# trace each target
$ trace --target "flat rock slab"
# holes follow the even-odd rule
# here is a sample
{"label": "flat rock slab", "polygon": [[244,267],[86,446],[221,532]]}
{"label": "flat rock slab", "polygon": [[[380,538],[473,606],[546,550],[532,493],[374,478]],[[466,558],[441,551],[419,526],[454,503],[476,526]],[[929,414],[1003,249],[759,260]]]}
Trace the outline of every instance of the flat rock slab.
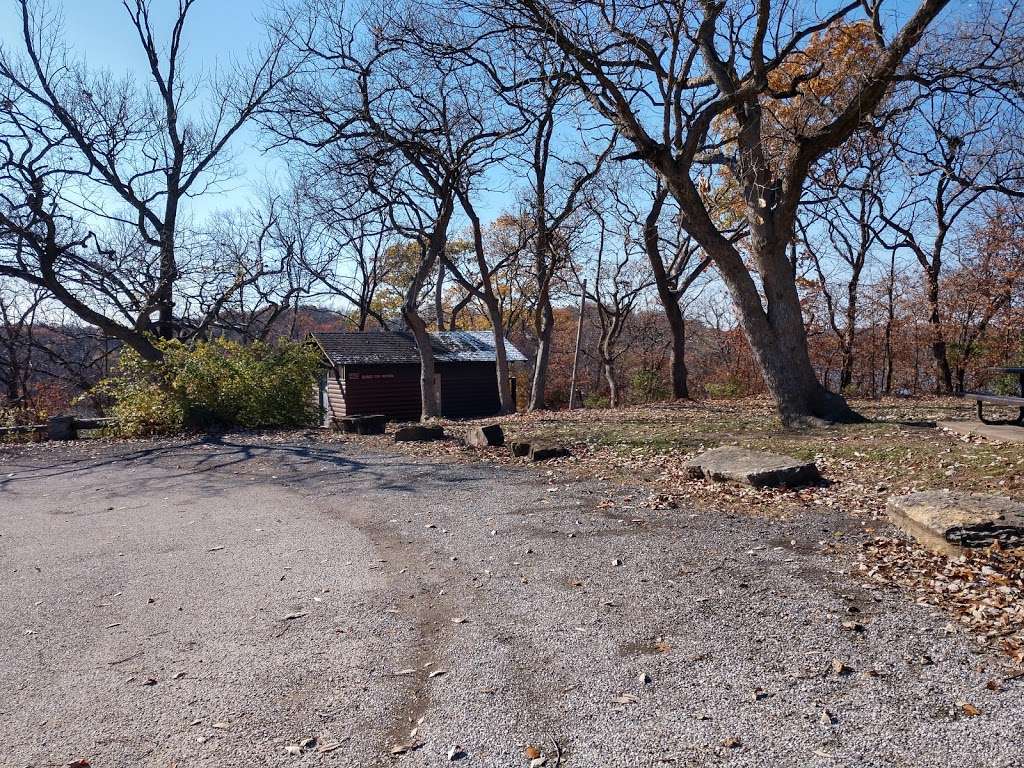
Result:
{"label": "flat rock slab", "polygon": [[989,546],[996,542],[1007,547],[1024,547],[1024,504],[1004,497],[986,494],[941,490],[920,492],[889,498],[887,506],[890,517],[895,524],[928,548],[952,556],[958,556],[971,549]]}
{"label": "flat rock slab", "polygon": [[939,428],[959,434],[1006,442],[1024,443],[1024,426],[993,424],[986,424],[976,421],[944,421],[938,423]]}
{"label": "flat rock slab", "polygon": [[442,427],[438,427],[417,425],[398,428],[394,436],[395,442],[424,442],[440,440],[445,437],[444,431]]}
{"label": "flat rock slab", "polygon": [[787,456],[735,447],[724,447],[708,451],[684,463],[691,478],[742,483],[758,488],[783,486],[794,487],[819,482],[821,477],[815,463],[798,460]]}
{"label": "flat rock slab", "polygon": [[504,445],[504,433],[500,424],[490,424],[492,425],[481,426],[470,428],[467,432],[465,440],[467,445],[478,448],[493,447],[499,447]]}

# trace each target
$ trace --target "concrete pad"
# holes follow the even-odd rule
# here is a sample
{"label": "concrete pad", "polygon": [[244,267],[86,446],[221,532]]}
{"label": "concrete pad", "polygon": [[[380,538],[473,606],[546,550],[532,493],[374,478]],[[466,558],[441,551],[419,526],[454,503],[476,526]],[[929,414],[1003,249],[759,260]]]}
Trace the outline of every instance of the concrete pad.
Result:
{"label": "concrete pad", "polygon": [[988,494],[940,490],[919,492],[889,499],[887,506],[890,517],[895,524],[922,544],[935,551],[952,556],[958,556],[971,549],[989,546],[996,542],[1008,547],[1024,546],[1024,504],[1007,498]]}
{"label": "concrete pad", "polygon": [[944,421],[937,424],[940,428],[960,434],[1000,441],[1024,443],[1024,427],[1012,425],[990,425],[975,421]]}
{"label": "concrete pad", "polygon": [[822,479],[814,462],[803,461],[787,456],[735,447],[723,447],[708,451],[686,462],[684,466],[688,469],[691,478],[742,483],[757,487],[799,486],[814,483]]}

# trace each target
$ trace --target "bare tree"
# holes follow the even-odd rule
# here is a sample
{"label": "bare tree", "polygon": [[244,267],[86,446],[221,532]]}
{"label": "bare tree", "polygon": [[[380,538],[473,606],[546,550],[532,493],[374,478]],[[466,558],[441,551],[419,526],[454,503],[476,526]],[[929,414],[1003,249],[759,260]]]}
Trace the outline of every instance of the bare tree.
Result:
{"label": "bare tree", "polygon": [[871,255],[879,244],[879,234],[885,227],[881,211],[881,200],[888,182],[892,158],[887,137],[873,135],[858,143],[863,145],[864,151],[850,153],[851,159],[845,162],[840,159],[815,174],[798,225],[806,252],[817,277],[817,290],[825,306],[826,324],[838,343],[841,357],[838,391],[846,393],[854,378],[862,280]]}
{"label": "bare tree", "polygon": [[[628,2],[541,0],[514,0],[473,6],[497,26],[557,47],[571,68],[573,80],[593,108],[635,146],[631,157],[642,160],[659,174],[679,205],[683,226],[715,264],[734,299],[741,323],[785,424],[799,425],[815,418],[854,419],[843,398],[828,393],[818,381],[810,359],[790,251],[799,204],[809,169],[848,140],[885,98],[904,60],[949,0],[924,0],[895,33],[886,28],[883,3],[850,3],[825,10],[787,0],[730,3],[698,2]],[[825,68],[841,60],[820,49],[808,56],[807,49],[835,25],[856,20],[866,8],[867,16],[860,16],[870,44],[869,55],[845,62],[857,68],[829,89],[804,87],[826,85]],[[708,208],[702,186],[718,182],[735,185],[739,209],[750,231],[741,247],[731,241]]]}
{"label": "bare tree", "polygon": [[621,343],[629,322],[654,281],[644,262],[644,238],[640,231],[641,227],[633,218],[625,196],[612,179],[608,191],[609,206],[589,206],[590,217],[596,230],[592,247],[586,250],[592,257],[570,265],[581,291],[593,305],[600,331],[598,355],[609,392],[609,406],[616,409],[621,403],[617,363],[627,349]]}
{"label": "bare tree", "polygon": [[[208,193],[231,174],[229,144],[274,95],[291,71],[282,58],[281,40],[274,40],[228,77],[185,70],[186,31],[195,0],[179,0],[166,40],[154,30],[151,0],[123,0],[123,8],[149,68],[144,78],[113,78],[108,73],[89,69],[62,41],[57,16],[40,3],[19,0],[21,53],[0,49],[0,87],[4,94],[2,115],[3,206],[0,210],[0,274],[44,287],[76,315],[137,349],[145,358],[156,359],[159,353],[146,334],[170,337],[182,332],[175,310],[175,287],[183,273],[178,259],[187,201]],[[135,230],[132,279],[116,270],[126,264],[105,231],[96,227]]]}
{"label": "bare tree", "polygon": [[1024,156],[1021,152],[1018,126],[1024,113],[1013,99],[993,99],[991,90],[970,85],[967,91],[949,89],[916,95],[904,128],[897,136],[899,155],[903,161],[907,184],[878,199],[878,208],[888,230],[886,242],[892,248],[911,252],[920,265],[923,274],[936,393],[952,393],[954,385],[942,323],[943,277],[947,252],[983,208],[994,206],[1000,197],[1024,195]]}
{"label": "bare tree", "polygon": [[34,370],[33,356],[36,351],[35,326],[37,313],[47,294],[38,287],[29,292],[19,291],[8,282],[0,283],[0,383],[7,404],[22,407],[28,403]]}
{"label": "bare tree", "polygon": [[671,351],[670,359],[672,394],[675,399],[690,398],[686,360],[686,321],[681,303],[684,297],[706,273],[712,262],[680,225],[678,215],[673,216],[667,228],[660,226],[669,197],[668,189],[657,179],[643,223],[643,243],[651,268],[654,281],[670,335]]}
{"label": "bare tree", "polygon": [[[511,129],[494,115],[495,102],[489,101],[476,71],[458,58],[437,56],[420,30],[433,21],[401,3],[385,10],[357,9],[352,13],[327,0],[308,0],[296,45],[298,59],[310,62],[294,80],[282,105],[268,127],[284,140],[327,152],[320,154],[335,161],[334,173],[343,172],[386,212],[391,226],[418,249],[417,265],[410,273],[401,312],[416,340],[420,355],[423,414],[427,417],[438,415],[432,344],[419,307],[430,277],[436,274],[439,291],[445,268],[486,305],[495,337],[498,384],[503,410],[513,410],[500,306],[493,287],[483,245],[482,224],[473,200],[475,184],[487,168],[501,158],[499,148]],[[478,271],[476,281],[468,279],[446,255],[451,226],[458,206],[470,219]]]}

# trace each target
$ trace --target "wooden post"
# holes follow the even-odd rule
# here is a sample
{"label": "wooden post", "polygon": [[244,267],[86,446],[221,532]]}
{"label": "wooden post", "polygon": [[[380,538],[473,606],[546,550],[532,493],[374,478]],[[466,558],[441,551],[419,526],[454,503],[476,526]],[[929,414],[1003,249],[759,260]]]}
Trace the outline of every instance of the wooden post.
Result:
{"label": "wooden post", "polygon": [[576,379],[578,367],[578,359],[581,345],[582,329],[585,305],[586,293],[586,281],[584,281],[582,288],[579,318],[575,344],[571,375],[569,403],[569,410],[575,409],[576,391]]}

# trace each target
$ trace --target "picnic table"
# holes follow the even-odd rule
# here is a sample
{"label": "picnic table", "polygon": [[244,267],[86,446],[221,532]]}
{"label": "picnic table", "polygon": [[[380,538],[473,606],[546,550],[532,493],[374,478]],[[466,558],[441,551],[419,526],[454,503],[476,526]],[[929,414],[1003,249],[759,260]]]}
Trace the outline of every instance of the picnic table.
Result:
{"label": "picnic table", "polygon": [[1019,411],[1018,418],[1012,423],[1024,426],[1024,367],[994,367],[987,370],[995,374],[1017,376],[1019,380],[1018,396],[998,395],[985,392],[976,392],[972,391],[964,392],[964,395],[977,401],[977,411],[978,419],[984,423],[996,423],[985,419],[983,412],[983,403],[988,403],[1005,406],[1018,407]]}

